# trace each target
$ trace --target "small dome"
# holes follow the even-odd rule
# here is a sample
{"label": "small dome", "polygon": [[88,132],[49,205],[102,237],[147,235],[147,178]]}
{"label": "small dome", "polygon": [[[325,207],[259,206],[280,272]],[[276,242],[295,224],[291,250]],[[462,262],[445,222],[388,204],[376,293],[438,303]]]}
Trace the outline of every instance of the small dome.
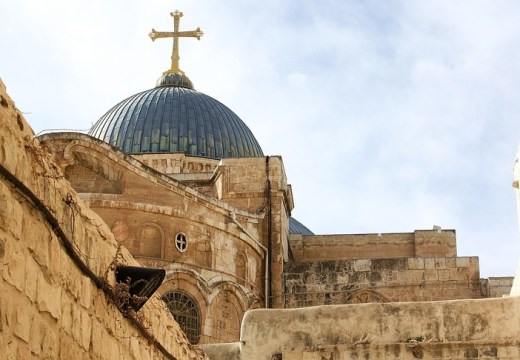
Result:
{"label": "small dome", "polygon": [[159,78],[157,87],[136,94],[122,101],[111,109],[96,122],[90,130],[88,134],[112,145],[129,154],[156,153],[184,153],[191,156],[198,156],[218,159],[223,158],[252,157],[263,156],[263,152],[251,131],[239,117],[226,106],[209,96],[193,90],[191,82],[185,75],[167,74]]}
{"label": "small dome", "polygon": [[165,86],[173,86],[182,87],[190,89],[194,89],[193,83],[191,81],[184,73],[176,72],[166,72],[156,81],[156,87]]}
{"label": "small dome", "polygon": [[315,234],[304,225],[294,218],[293,217],[289,217],[289,233],[292,234],[310,235],[314,235]]}

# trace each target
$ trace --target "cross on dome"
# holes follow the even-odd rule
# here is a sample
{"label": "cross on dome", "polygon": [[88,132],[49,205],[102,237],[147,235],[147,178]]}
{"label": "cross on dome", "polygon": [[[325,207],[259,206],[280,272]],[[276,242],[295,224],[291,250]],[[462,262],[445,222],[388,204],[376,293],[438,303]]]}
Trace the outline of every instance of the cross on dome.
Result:
{"label": "cross on dome", "polygon": [[179,31],[179,27],[180,19],[183,15],[183,13],[177,10],[169,14],[174,18],[174,32],[159,32],[154,29],[150,32],[149,37],[154,41],[159,38],[173,38],[172,60],[170,69],[163,74],[174,73],[179,73],[184,75],[184,71],[180,70],[179,63],[179,50],[178,39],[181,37],[195,37],[198,41],[203,34],[199,26],[198,28],[192,31]]}

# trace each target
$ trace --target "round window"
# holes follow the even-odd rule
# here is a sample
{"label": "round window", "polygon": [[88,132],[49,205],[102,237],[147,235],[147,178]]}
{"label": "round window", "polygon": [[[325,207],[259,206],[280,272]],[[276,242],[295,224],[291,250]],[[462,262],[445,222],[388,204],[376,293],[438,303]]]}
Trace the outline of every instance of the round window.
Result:
{"label": "round window", "polygon": [[185,252],[187,249],[187,238],[185,234],[183,233],[177,233],[175,237],[175,245],[178,251],[183,252]]}

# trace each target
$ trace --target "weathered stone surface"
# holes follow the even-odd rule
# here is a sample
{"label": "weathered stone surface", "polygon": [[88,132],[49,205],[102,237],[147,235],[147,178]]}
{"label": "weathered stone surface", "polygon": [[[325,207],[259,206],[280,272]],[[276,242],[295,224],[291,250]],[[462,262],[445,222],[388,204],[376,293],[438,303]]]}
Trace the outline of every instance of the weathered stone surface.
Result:
{"label": "weathered stone surface", "polygon": [[[79,268],[78,260],[73,260],[64,246],[64,241],[73,241],[72,247],[79,259],[102,281],[113,282],[113,269],[108,268],[116,257],[122,263],[138,265],[126,250],[118,251],[118,245],[104,223],[76,195],[69,183],[56,171],[57,167],[35,140],[30,129],[5,93],[5,89],[0,81],[0,94],[5,101],[0,108],[0,163],[43,201],[45,208],[39,209],[25,198],[23,202],[18,189],[4,178],[0,176],[0,358],[5,359],[115,359],[122,358],[133,359],[133,349],[138,349],[142,359],[161,358],[166,357],[143,337],[111,301],[107,301],[107,294],[93,285],[93,281]],[[199,355],[186,340],[184,336],[161,301],[156,298],[150,300],[142,311],[143,321],[153,313],[156,320],[146,328],[178,360],[205,359],[204,355]],[[54,232],[53,226],[46,221],[44,214],[45,209],[58,221],[59,225],[67,235],[67,239],[59,239]],[[160,331],[163,326],[168,326],[169,332]],[[74,216],[71,216],[71,203],[74,207]],[[131,345],[129,338],[137,339]]]}
{"label": "weathered stone surface", "polygon": [[[247,313],[243,323],[241,335],[241,359],[271,360],[272,355],[280,353],[283,359],[287,358],[296,360],[329,358],[348,359],[359,357],[373,359],[414,359],[422,352],[421,358],[442,359],[491,358],[512,359],[516,357],[504,354],[518,351],[520,330],[518,326],[520,298],[505,299],[462,300],[439,302],[374,304],[327,306],[288,310],[254,310]],[[218,360],[226,357],[215,357]]]}
{"label": "weathered stone surface", "polygon": [[23,251],[23,246],[18,242],[12,241],[8,241],[11,239],[6,239],[8,240],[5,245],[5,250],[3,272],[3,278],[5,282],[14,286],[20,291],[23,291],[25,287],[25,276],[26,272],[25,268],[26,258]]}
{"label": "weathered stone surface", "polygon": [[[472,258],[453,258],[454,261],[447,261],[452,258],[411,258],[359,260],[313,261],[286,263],[284,269],[284,288],[285,304],[286,308],[331,304],[343,304],[355,302],[420,301],[442,300],[468,298],[482,298],[488,296],[482,290],[478,274],[470,266]],[[456,265],[455,259],[460,259],[459,263],[462,267],[447,268],[447,264]],[[370,293],[359,293],[368,288]]]}
{"label": "weathered stone surface", "polygon": [[27,343],[29,343],[31,334],[31,325],[32,325],[35,312],[28,300],[24,299],[19,302],[13,310],[12,317],[12,328],[15,335]]}

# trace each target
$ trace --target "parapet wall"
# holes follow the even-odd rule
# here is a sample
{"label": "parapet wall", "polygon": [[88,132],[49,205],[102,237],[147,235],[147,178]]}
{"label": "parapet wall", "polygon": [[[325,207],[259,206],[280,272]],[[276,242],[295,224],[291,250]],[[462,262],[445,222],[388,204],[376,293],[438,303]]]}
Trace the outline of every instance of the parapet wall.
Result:
{"label": "parapet wall", "polygon": [[0,352],[2,359],[145,359],[158,358],[186,360],[191,359],[206,359],[191,346],[162,301],[154,295],[137,314],[130,312],[122,313],[110,294],[115,287],[114,269],[117,264],[139,265],[125,249],[119,247],[109,229],[97,215],[84,205],[48,154],[39,146],[30,128],[5,92],[5,86],[0,82],[0,307]]}
{"label": "parapet wall", "polygon": [[483,294],[486,297],[492,298],[493,297],[499,297],[510,296],[514,280],[514,277],[490,277],[485,279],[481,279]]}
{"label": "parapet wall", "polygon": [[452,257],[457,256],[456,249],[456,235],[454,230],[417,230],[412,233],[357,234],[325,235],[291,235],[290,244],[295,261],[308,261],[354,259],[379,259],[413,257]]}
{"label": "parapet wall", "polygon": [[[457,300],[440,302],[371,304],[324,306],[286,310],[253,310],[246,313],[241,330],[241,359],[270,360],[274,359],[293,360],[318,359],[369,359],[373,360],[408,359],[520,359],[520,316],[518,310],[520,306],[520,297],[505,299]],[[224,355],[213,359],[227,359]]]}
{"label": "parapet wall", "polygon": [[144,164],[166,175],[181,174],[212,174],[219,162],[219,160],[199,157],[188,157],[183,153],[178,153],[174,154],[168,153],[166,154],[157,153],[153,154],[135,154],[132,156]]}

